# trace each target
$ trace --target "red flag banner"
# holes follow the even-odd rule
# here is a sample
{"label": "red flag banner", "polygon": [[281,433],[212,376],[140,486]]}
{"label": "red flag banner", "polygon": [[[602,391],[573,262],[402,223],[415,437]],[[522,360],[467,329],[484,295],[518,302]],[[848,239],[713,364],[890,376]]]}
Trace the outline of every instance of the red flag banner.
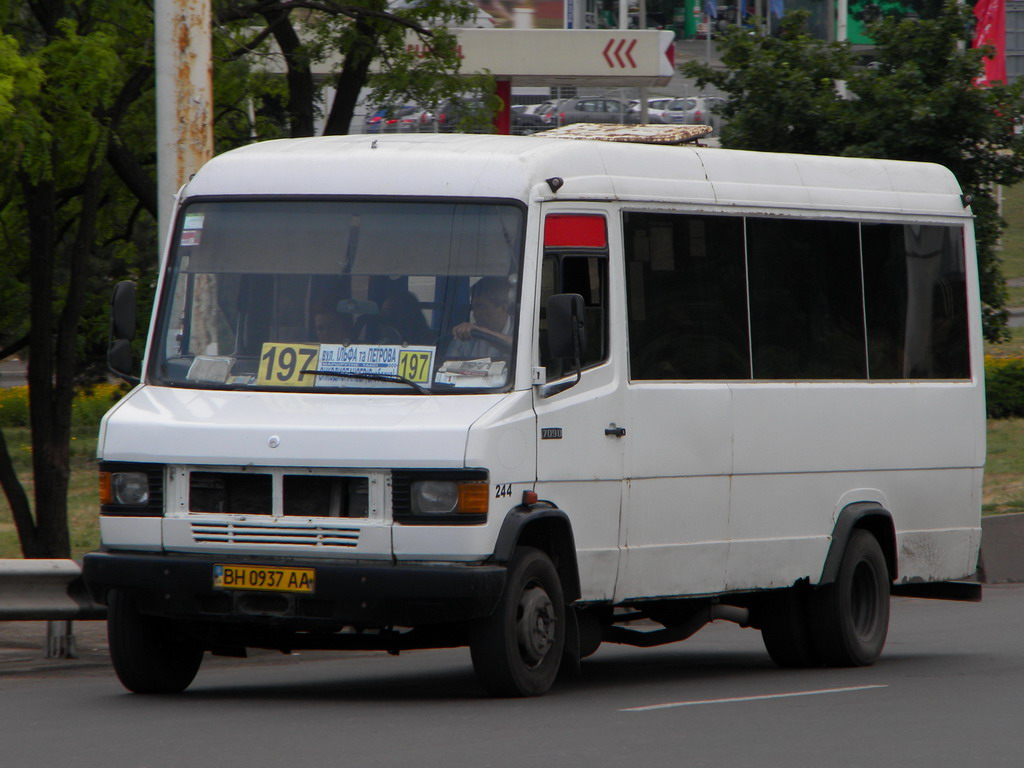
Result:
{"label": "red flag banner", "polygon": [[984,59],[984,73],[975,80],[975,86],[986,87],[998,82],[1007,83],[1005,52],[1005,0],[980,0],[973,10],[977,21],[975,34],[972,44],[974,48],[991,45],[995,50],[994,57]]}

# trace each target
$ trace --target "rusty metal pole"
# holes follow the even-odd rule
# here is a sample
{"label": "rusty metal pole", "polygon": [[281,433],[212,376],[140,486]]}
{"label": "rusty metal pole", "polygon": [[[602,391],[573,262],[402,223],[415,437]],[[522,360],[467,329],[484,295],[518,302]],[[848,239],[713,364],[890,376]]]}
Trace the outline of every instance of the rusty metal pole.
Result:
{"label": "rusty metal pole", "polygon": [[162,255],[173,212],[174,194],[213,154],[213,115],[211,9],[211,0],[155,0],[156,113],[157,125],[158,205],[160,249]]}

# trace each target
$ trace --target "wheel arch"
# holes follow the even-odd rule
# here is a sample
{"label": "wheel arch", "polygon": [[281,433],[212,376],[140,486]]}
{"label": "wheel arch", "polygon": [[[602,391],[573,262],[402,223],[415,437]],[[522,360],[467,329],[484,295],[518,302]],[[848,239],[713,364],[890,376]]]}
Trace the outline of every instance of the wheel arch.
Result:
{"label": "wheel arch", "polygon": [[510,510],[503,521],[496,543],[492,560],[498,563],[509,563],[517,546],[530,546],[544,551],[551,559],[562,583],[564,598],[567,606],[579,598],[581,591],[574,536],[571,523],[566,512],[553,505],[540,502],[532,505],[520,505]]}
{"label": "wheel arch", "polygon": [[877,502],[855,502],[848,505],[842,509],[833,528],[832,539],[818,585],[832,584],[835,580],[850,536],[854,530],[863,529],[871,533],[879,543],[885,558],[891,583],[898,578],[898,562],[895,527],[891,513]]}

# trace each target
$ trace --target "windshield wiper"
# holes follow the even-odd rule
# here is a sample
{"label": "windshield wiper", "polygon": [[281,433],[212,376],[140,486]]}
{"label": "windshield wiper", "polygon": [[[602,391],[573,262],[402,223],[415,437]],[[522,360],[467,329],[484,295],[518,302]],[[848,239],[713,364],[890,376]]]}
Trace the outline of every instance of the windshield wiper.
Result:
{"label": "windshield wiper", "polygon": [[397,375],[386,374],[358,373],[343,372],[315,369],[305,369],[300,372],[303,376],[308,374],[360,380],[378,381],[404,384],[412,388],[419,394],[426,395],[430,394],[429,390],[408,378]]}

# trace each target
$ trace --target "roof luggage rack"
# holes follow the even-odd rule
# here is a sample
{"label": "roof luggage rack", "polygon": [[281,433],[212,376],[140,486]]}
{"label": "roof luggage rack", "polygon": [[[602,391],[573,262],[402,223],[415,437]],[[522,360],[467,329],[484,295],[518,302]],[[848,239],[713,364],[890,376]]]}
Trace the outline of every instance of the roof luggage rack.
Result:
{"label": "roof luggage rack", "polygon": [[677,145],[696,141],[712,132],[713,127],[705,125],[629,125],[590,123],[575,123],[531,134],[536,137],[549,138],[581,139],[620,142],[665,145]]}

